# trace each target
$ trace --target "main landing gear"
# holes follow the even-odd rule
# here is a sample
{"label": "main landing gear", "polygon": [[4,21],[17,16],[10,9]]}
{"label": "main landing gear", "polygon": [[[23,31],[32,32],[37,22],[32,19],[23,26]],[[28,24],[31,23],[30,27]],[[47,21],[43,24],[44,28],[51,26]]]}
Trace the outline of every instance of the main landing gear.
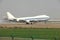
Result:
{"label": "main landing gear", "polygon": [[28,24],[34,24],[32,22],[30,23],[25,23]]}

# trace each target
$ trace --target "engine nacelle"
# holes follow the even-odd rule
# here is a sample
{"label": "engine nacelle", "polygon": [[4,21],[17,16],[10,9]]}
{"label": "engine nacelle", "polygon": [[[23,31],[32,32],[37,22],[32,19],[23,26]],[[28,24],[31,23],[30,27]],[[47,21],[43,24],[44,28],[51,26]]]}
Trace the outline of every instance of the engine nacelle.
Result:
{"label": "engine nacelle", "polygon": [[12,20],[10,20],[8,21],[17,22],[17,20],[15,19]]}

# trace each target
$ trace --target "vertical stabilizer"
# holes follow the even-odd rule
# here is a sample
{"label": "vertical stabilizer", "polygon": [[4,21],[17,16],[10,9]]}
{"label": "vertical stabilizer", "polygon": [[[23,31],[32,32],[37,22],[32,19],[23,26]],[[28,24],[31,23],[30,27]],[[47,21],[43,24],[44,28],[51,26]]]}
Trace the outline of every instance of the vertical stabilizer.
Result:
{"label": "vertical stabilizer", "polygon": [[7,12],[7,15],[8,19],[14,19],[15,17],[9,12]]}

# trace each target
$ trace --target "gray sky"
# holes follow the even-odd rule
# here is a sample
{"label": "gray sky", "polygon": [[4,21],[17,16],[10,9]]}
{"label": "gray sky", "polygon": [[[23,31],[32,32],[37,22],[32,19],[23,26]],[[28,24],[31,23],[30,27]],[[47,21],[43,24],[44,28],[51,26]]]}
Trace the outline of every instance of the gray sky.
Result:
{"label": "gray sky", "polygon": [[8,11],[14,15],[16,17],[22,17],[25,16],[23,17],[28,16],[32,16],[45,14],[51,17],[52,18],[60,18],[60,0],[0,0],[0,18],[4,18],[2,17],[5,16],[7,11]]}

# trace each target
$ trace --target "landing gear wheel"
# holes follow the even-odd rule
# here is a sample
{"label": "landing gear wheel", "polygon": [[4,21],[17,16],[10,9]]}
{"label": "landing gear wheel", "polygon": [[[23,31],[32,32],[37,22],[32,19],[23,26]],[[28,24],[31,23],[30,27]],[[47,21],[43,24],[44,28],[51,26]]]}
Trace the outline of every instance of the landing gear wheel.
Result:
{"label": "landing gear wheel", "polygon": [[32,24],[32,23],[31,22],[31,24]]}
{"label": "landing gear wheel", "polygon": [[25,23],[28,24],[30,23]]}

